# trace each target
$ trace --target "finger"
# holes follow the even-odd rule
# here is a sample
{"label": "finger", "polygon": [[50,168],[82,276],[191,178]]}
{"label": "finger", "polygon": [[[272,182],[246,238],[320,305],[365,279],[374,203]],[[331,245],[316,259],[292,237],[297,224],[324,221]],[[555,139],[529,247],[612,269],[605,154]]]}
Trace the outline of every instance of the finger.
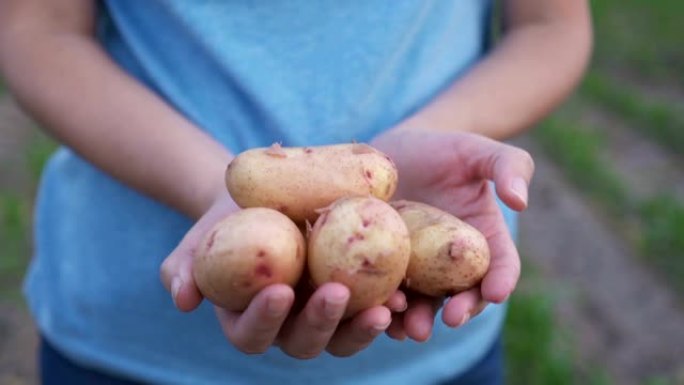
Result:
{"label": "finger", "polygon": [[160,270],[160,274],[163,285],[170,293],[175,306],[182,311],[190,311],[196,308],[202,302],[202,296],[195,283],[192,271],[192,265],[193,257],[191,248],[188,245],[194,241],[184,239],[178,246],[163,262]]}
{"label": "finger", "polygon": [[427,341],[431,335],[434,322],[434,318],[438,307],[436,304],[435,299],[423,297],[417,297],[417,298],[410,300],[408,308],[404,314],[404,328],[408,337],[416,341],[421,342]]}
{"label": "finger", "polygon": [[325,349],[333,335],[345,311],[349,299],[350,293],[347,287],[338,283],[327,283],[316,290],[307,303],[302,312],[286,325],[286,329],[279,339],[279,344],[282,350],[287,354],[299,359],[308,359],[316,357]]}
{"label": "finger", "polygon": [[397,290],[388,300],[384,305],[392,312],[404,312],[407,308],[407,301],[405,293],[401,290]]}
{"label": "finger", "polygon": [[492,176],[494,181],[497,194],[503,202],[511,208],[517,211],[522,211],[527,207],[528,201],[528,188],[534,172],[534,163],[532,158],[529,153],[521,149],[511,146],[505,145],[501,152],[496,158],[492,172]]}
{"label": "finger", "polygon": [[500,230],[493,233],[488,239],[491,257],[490,266],[481,284],[481,290],[482,296],[485,301],[496,303],[501,303],[505,301],[515,289],[520,276],[520,272],[521,268],[520,259],[516,246],[503,223],[500,223]]}
{"label": "finger", "polygon": [[377,306],[370,309],[365,310],[355,316],[348,322],[343,323],[334,335],[327,347],[327,351],[333,355],[343,357],[352,355],[360,351],[369,345],[375,338],[386,330],[392,321],[392,315],[389,309],[384,306]]}
{"label": "finger", "polygon": [[403,341],[407,336],[406,332],[404,328],[404,313],[400,313],[396,314],[393,314],[391,322],[385,333],[391,338],[396,340]]}
{"label": "finger", "polygon": [[445,324],[451,327],[458,327],[464,325],[469,319],[475,315],[482,300],[479,287],[475,287],[451,297],[446,303],[442,312],[442,319]]}
{"label": "finger", "polygon": [[286,318],[294,300],[294,292],[289,286],[282,284],[276,284],[263,289],[252,301],[247,309],[242,313],[232,312],[217,307],[216,312],[225,336],[236,348],[245,353],[250,354],[263,353],[273,344]]}
{"label": "finger", "polygon": [[467,169],[473,170],[475,178],[488,179],[494,181],[497,194],[506,205],[515,210],[520,211],[527,207],[528,197],[528,188],[534,172],[534,161],[528,152],[522,149],[486,138],[478,137],[479,145],[468,147],[470,150],[465,158],[470,163],[466,165]]}
{"label": "finger", "polygon": [[213,225],[226,215],[225,211],[215,210],[209,212],[196,222],[194,226],[190,229],[172,252],[163,262],[160,269],[160,277],[165,288],[171,293],[172,299],[177,308],[182,311],[190,311],[196,308],[202,302],[202,296],[195,282],[192,270],[192,263],[194,256],[195,250],[202,239],[211,229]]}

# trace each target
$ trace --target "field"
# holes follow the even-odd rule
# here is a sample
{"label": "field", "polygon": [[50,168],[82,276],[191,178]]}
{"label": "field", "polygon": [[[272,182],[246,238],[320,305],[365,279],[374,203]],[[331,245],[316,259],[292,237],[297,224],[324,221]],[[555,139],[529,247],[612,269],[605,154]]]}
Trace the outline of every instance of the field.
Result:
{"label": "field", "polygon": [[657,2],[598,0],[592,2],[595,25],[595,54],[587,76],[573,97],[549,118],[515,143],[533,152],[538,166],[531,197],[532,205],[521,221],[521,250],[526,259],[527,267],[522,287],[514,298],[507,326],[510,384],[684,384],[684,280],[684,167],[684,49],[684,36],[681,29],[684,3],[673,1]]}
{"label": "field", "polygon": [[[553,115],[513,142],[533,153],[538,169],[531,191],[531,208],[521,216],[520,249],[524,260],[523,279],[511,302],[505,337],[509,384],[684,385],[684,125],[684,1],[596,0],[592,2],[595,23],[596,51],[586,78],[573,96]],[[55,146],[20,112],[0,83],[0,384],[30,384],[35,382],[35,335],[19,290],[30,255],[30,232],[33,200],[41,168]]]}

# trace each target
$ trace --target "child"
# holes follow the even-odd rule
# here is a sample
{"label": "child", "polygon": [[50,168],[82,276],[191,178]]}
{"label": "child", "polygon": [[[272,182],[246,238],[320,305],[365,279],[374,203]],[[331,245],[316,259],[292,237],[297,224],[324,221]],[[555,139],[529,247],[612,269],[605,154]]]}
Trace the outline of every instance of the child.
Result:
{"label": "child", "polygon": [[[0,3],[0,68],[16,98],[63,145],[45,168],[36,208],[36,250],[24,288],[42,338],[41,369],[43,383],[175,383],[179,384],[300,383],[501,383],[500,331],[506,307],[501,305],[514,289],[521,265],[511,235],[515,228],[515,216],[497,201],[488,181],[493,181],[499,199],[514,211],[525,209],[533,165],[528,153],[497,141],[514,136],[544,116],[570,92],[582,74],[590,52],[590,23],[585,0],[508,0],[503,2],[504,34],[496,48],[485,53],[491,4],[484,0],[364,2],[303,1],[45,0],[6,0]],[[236,152],[278,141],[290,146],[338,143],[353,140],[369,142],[394,158],[401,176],[396,198],[423,201],[448,210],[479,228],[488,237],[493,264],[480,286],[448,299],[438,314],[441,303],[399,292],[388,302],[340,323],[349,295],[347,288],[331,282],[308,297],[302,311],[289,311],[297,293],[283,284],[265,288],[241,315],[214,308],[198,293],[191,272],[192,251],[209,227],[225,214],[239,210],[222,185],[225,167]]]}

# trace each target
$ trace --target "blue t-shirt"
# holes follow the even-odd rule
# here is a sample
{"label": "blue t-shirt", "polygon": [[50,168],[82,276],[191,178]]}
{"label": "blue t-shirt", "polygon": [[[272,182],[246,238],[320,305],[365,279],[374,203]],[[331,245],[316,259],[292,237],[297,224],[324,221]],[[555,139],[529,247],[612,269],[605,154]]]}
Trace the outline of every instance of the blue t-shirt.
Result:
{"label": "blue t-shirt", "polygon": [[[369,140],[417,110],[466,71],[483,54],[488,23],[489,2],[481,0],[427,1],[252,1],[115,0],[99,2],[98,37],[115,62],[234,153],[279,141],[286,145],[308,145]],[[63,147],[51,159],[44,172],[37,203],[35,255],[25,285],[28,301],[42,334],[65,355],[82,364],[135,379],[170,384],[302,384],[306,383],[401,384],[430,383],[462,373],[482,357],[500,332],[505,306],[489,306],[484,313],[456,331],[442,325],[440,318],[429,343],[398,342],[381,335],[367,350],[344,360],[324,354],[308,362],[290,358],[275,348],[262,355],[242,355],[224,339],[209,302],[187,315],[176,310],[159,280],[159,265],[193,223],[187,218],[121,184]],[[515,217],[505,210],[512,231]]]}

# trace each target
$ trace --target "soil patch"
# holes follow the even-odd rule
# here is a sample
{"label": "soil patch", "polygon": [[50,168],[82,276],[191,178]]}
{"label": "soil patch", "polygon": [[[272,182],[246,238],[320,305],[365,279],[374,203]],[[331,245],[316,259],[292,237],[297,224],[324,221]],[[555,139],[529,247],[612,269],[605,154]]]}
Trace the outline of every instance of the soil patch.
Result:
{"label": "soil patch", "polygon": [[521,218],[521,253],[542,270],[552,292],[556,293],[556,307],[561,325],[570,329],[581,361],[588,368],[597,366],[608,371],[618,384],[638,384],[650,378],[663,375],[684,380],[684,312],[679,301],[665,284],[647,268],[638,262],[638,258],[622,239],[615,234],[607,223],[562,176],[559,172],[540,152],[529,138],[523,138],[515,143],[531,152],[536,159],[537,169],[530,195],[531,207]]}

